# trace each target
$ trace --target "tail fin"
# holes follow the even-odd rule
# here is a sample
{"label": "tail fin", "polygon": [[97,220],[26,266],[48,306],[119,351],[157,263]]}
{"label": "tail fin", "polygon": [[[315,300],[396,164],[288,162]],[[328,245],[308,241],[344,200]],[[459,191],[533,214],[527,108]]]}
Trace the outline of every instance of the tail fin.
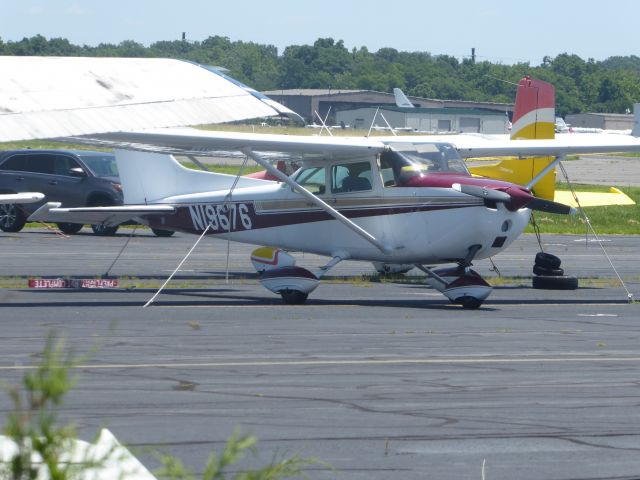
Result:
{"label": "tail fin", "polygon": [[[524,77],[519,83],[516,96],[511,139],[553,139],[555,135],[555,88],[549,83]],[[525,186],[548,165],[553,161],[553,156],[544,158],[506,159],[491,165],[470,167],[470,171],[474,174],[505,180]],[[609,193],[575,192],[582,206],[623,205],[634,204],[633,200],[619,190],[612,188]],[[577,207],[572,194],[555,191],[555,169],[553,169],[535,184],[532,188],[533,193],[538,197]],[[632,134],[640,137],[640,104],[635,105],[635,127]]]}
{"label": "tail fin", "polygon": [[512,124],[511,139],[553,139],[555,135],[555,87],[549,83],[538,80],[533,80],[527,76],[520,80],[517,90]]}
{"label": "tail fin", "polygon": [[[195,170],[184,167],[171,155],[127,150],[115,150],[121,183],[123,188],[125,204],[145,204],[157,202],[167,198],[182,195],[229,189],[236,180],[236,176]],[[237,187],[264,185],[265,181],[243,177],[239,177]]]}
{"label": "tail fin", "polygon": [[[555,135],[555,89],[553,85],[539,80],[533,80],[528,76],[520,80],[517,90],[511,132],[511,139],[553,139]],[[517,184],[525,185],[554,160],[553,156],[543,158],[513,159],[506,159],[494,164],[483,166],[471,167],[470,170],[473,174],[506,180]],[[535,196],[553,201],[555,193],[555,170],[552,170],[535,184],[532,190]]]}
{"label": "tail fin", "polygon": [[395,99],[396,104],[398,107],[407,108],[415,108],[415,107],[406,96],[401,89],[397,88],[393,88],[393,92]]}

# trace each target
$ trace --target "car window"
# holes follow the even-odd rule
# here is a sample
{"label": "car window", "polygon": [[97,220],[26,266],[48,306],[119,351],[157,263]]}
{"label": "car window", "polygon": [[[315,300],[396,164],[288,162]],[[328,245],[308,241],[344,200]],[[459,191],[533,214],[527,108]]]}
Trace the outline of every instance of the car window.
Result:
{"label": "car window", "polygon": [[10,157],[0,165],[0,170],[27,171],[26,163],[27,155],[14,155]]}
{"label": "car window", "polygon": [[80,155],[82,159],[96,177],[118,177],[118,173],[116,160],[113,155],[85,155]]}
{"label": "car window", "polygon": [[78,162],[73,158],[69,156],[65,155],[56,155],[54,165],[54,174],[59,175],[71,176],[69,171],[73,168],[81,168]]}
{"label": "car window", "polygon": [[49,174],[53,174],[54,172],[55,154],[26,154],[26,167],[25,171],[36,173]]}

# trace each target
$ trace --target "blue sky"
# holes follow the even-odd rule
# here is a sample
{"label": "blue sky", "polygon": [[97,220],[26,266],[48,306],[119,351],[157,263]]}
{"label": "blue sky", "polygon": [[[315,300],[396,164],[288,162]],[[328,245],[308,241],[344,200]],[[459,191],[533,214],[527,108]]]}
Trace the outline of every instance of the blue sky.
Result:
{"label": "blue sky", "polygon": [[404,51],[424,51],[461,57],[470,55],[471,47],[475,47],[478,59],[509,64],[524,60],[538,66],[545,55],[554,56],[563,52],[575,53],[583,58],[603,59],[613,55],[640,55],[637,39],[637,20],[640,16],[640,1],[619,0],[612,3],[564,0],[511,1],[465,0],[432,2],[428,0],[380,1],[321,0],[310,2],[299,0],[208,0],[83,0],[0,0],[0,39],[14,41],[41,33],[46,37],[64,37],[77,44],[97,45],[102,42],[115,43],[131,39],[146,45],[155,41],[179,39],[184,30],[188,39],[200,41],[212,35],[226,36],[232,39],[277,45],[280,52],[288,45],[313,43],[319,37],[342,39],[348,48],[366,46],[371,52],[387,46]]}

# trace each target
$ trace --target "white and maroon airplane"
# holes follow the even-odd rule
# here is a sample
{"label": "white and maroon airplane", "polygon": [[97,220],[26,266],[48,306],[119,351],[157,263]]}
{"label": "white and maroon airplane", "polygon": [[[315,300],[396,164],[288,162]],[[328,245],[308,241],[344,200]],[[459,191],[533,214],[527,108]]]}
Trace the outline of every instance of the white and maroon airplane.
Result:
{"label": "white and maroon airplane", "polygon": [[[563,140],[515,140],[485,142],[480,136],[455,146],[425,137],[361,138],[247,134],[153,127],[200,123],[208,114],[199,108],[189,109],[197,100],[185,102],[180,111],[167,100],[168,115],[163,117],[161,105],[154,104],[152,116],[147,110],[149,99],[146,93],[130,109],[139,117],[126,119],[125,132],[113,125],[119,115],[126,117],[128,99],[121,92],[134,85],[105,68],[106,79],[97,74],[101,59],[93,59],[88,83],[111,86],[106,109],[106,119],[81,107],[74,96],[73,106],[65,109],[59,106],[41,114],[71,118],[58,128],[66,138],[80,134],[85,141],[118,147],[116,154],[125,197],[124,206],[65,209],[49,202],[31,216],[32,220],[114,225],[133,217],[151,227],[218,236],[236,241],[274,247],[254,254],[263,285],[290,303],[303,303],[328,270],[344,259],[414,264],[427,274],[427,282],[450,299],[466,308],[478,308],[491,292],[491,286],[470,268],[473,260],[500,254],[523,232],[533,209],[565,214],[572,212],[570,207],[534,196],[528,189],[509,182],[471,176],[461,157],[504,156],[563,156],[570,153],[617,151],[640,151],[640,142],[632,137],[588,144]],[[280,183],[191,170],[181,166],[170,154],[206,155],[219,150],[237,150],[247,155],[279,179]],[[204,103],[215,106],[218,119],[232,116],[234,95],[242,96],[244,115],[265,116],[265,100],[253,97],[255,109],[242,86],[235,91],[224,83],[219,87],[226,92],[222,100]],[[302,158],[302,167],[290,177],[277,170],[263,157],[263,152],[295,153]],[[327,264],[316,272],[295,266],[280,249],[315,253],[329,257]],[[41,124],[33,124],[33,110],[22,117],[31,136],[51,136]],[[121,76],[129,74],[125,59],[118,58]],[[83,120],[77,129],[70,120]],[[451,267],[435,268],[438,264],[455,264]],[[164,68],[177,68],[175,64],[164,64]],[[142,127],[129,127],[134,120]]]}

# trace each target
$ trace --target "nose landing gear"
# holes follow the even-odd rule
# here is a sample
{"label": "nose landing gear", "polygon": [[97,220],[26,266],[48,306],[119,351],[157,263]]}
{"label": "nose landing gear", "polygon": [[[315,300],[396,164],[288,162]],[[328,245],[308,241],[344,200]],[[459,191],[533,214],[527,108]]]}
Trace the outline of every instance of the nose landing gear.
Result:
{"label": "nose landing gear", "polygon": [[427,274],[426,282],[431,286],[442,293],[453,303],[459,304],[466,309],[475,309],[479,308],[492,291],[492,287],[476,272],[470,268],[472,260],[476,253],[481,249],[481,245],[472,245],[469,249],[466,258],[461,261],[457,267],[434,269],[429,268],[422,265],[416,265],[417,268]]}

